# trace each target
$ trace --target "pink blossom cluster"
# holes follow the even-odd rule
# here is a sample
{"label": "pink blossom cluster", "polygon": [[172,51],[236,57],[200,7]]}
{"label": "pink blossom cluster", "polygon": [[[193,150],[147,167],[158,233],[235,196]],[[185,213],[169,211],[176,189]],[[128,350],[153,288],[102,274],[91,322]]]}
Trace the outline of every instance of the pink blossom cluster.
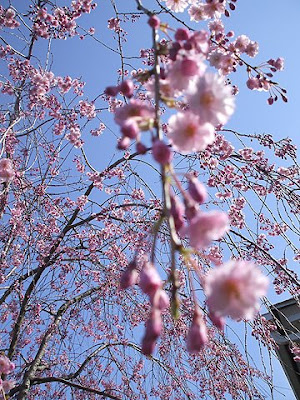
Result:
{"label": "pink blossom cluster", "polygon": [[6,46],[0,45],[0,58],[5,58],[7,55],[12,54],[13,54],[13,52],[10,46],[8,45]]}
{"label": "pink blossom cluster", "polygon": [[130,102],[116,109],[115,114],[115,122],[119,125],[121,129],[122,137],[118,144],[118,148],[122,149],[126,149],[130,146],[131,140],[137,140],[137,151],[142,154],[146,151],[146,147],[142,143],[140,139],[140,131],[145,131],[152,127],[153,125],[155,113],[153,107],[144,101],[138,100],[130,100]]}
{"label": "pink blossom cluster", "polygon": [[14,178],[15,174],[15,173],[11,159],[6,158],[2,158],[1,160],[0,158],[0,181],[1,183],[5,182],[9,182]]}
{"label": "pink blossom cluster", "polygon": [[145,294],[149,296],[151,307],[150,316],[145,325],[146,329],[142,342],[142,352],[147,355],[152,354],[155,348],[156,341],[161,334],[162,328],[162,320],[161,313],[169,307],[169,298],[166,292],[162,288],[162,281],[153,263],[147,261],[143,262],[142,269],[139,276],[139,283],[138,279],[137,260],[135,259],[129,263],[126,269],[121,275],[120,284],[120,289],[126,289],[134,285],[138,282],[140,287]]}
{"label": "pink blossom cluster", "polygon": [[277,329],[276,325],[271,321],[267,320],[264,316],[257,315],[253,321],[252,332],[251,334],[258,340],[259,340],[266,346],[271,350],[276,349],[277,345],[275,341],[272,337],[272,332],[276,331]]}
{"label": "pink blossom cluster", "polygon": [[[209,54],[208,58],[210,65],[218,69],[221,74],[226,75],[232,72],[235,72],[238,64],[240,63],[240,55],[244,53],[251,57],[255,57],[257,55],[259,46],[257,42],[251,41],[247,36],[243,35],[238,36],[235,41],[229,42],[229,38],[225,36],[234,36],[234,32],[230,32],[226,35],[224,31],[220,31],[214,30],[214,35],[217,43],[211,45]],[[211,29],[221,29],[221,27],[216,27],[210,24]]]}
{"label": "pink blossom cluster", "polygon": [[120,19],[118,18],[112,18],[108,20],[108,28],[111,30],[115,31],[117,33],[119,32],[121,28],[120,25]]}
{"label": "pink blossom cluster", "polygon": [[175,34],[175,39],[170,50],[170,59],[163,77],[161,81],[165,87],[173,88],[173,96],[184,96],[189,110],[180,112],[169,119],[168,126],[168,136],[175,149],[186,154],[193,151],[201,151],[205,150],[207,146],[213,144],[215,136],[214,132],[216,126],[225,124],[234,111],[234,100],[231,87],[227,85],[221,77],[214,74],[205,72],[206,68],[204,62],[209,50],[209,40],[207,32],[203,31],[192,33],[186,29],[178,29]]}
{"label": "pink blossom cluster", "polygon": [[[160,70],[159,76],[154,79],[153,74],[136,73],[134,78],[143,82],[148,79],[146,87],[152,96],[159,90],[160,98],[167,106],[179,100],[181,104],[181,111],[170,117],[165,131],[172,146],[152,134],[152,156],[160,165],[170,167],[174,149],[185,154],[192,152],[203,152],[203,156],[209,158],[215,152],[221,160],[226,160],[233,153],[234,147],[221,135],[215,135],[215,131],[225,125],[234,111],[234,89],[224,81],[224,77],[206,71],[205,61],[208,57],[210,62],[224,74],[234,71],[239,55],[243,53],[254,56],[258,49],[257,44],[244,35],[239,36],[225,50],[219,50],[218,46],[212,48],[207,31],[191,32],[187,29],[181,28],[175,32],[175,41],[164,47],[165,64]],[[208,308],[208,315],[214,326],[222,330],[227,316],[236,320],[253,318],[257,312],[259,297],[265,295],[268,281],[254,264],[248,261],[234,260],[222,265],[220,253],[213,251],[210,259],[218,265],[201,278]],[[227,213],[218,211],[204,211],[201,207],[207,198],[207,190],[192,173],[187,175],[188,187],[185,191],[174,173],[171,174],[183,198],[183,202],[170,191],[171,207],[170,211],[179,238],[188,237],[191,248],[196,252],[207,249],[214,240],[219,240],[229,231],[230,219]],[[123,81],[121,85],[107,87],[104,94],[113,97],[120,93],[131,100],[127,103],[115,108],[115,121],[121,128],[122,137],[118,148],[127,149],[132,140],[137,140],[137,149],[141,154],[147,150],[140,140],[140,131],[152,129],[155,125],[155,113],[153,108],[143,101],[132,99],[134,84],[130,81]],[[142,344],[143,354],[152,354],[157,338],[161,335],[162,329],[161,313],[168,305],[168,298],[163,290],[160,277],[153,263],[146,261],[143,265],[139,279],[139,285],[143,292],[148,295],[152,306]],[[187,335],[187,345],[189,353],[198,353],[208,341],[206,322],[199,308],[195,305],[192,323]],[[218,17],[226,11],[226,2],[211,0],[204,3],[194,3],[190,9],[201,11],[203,19]],[[242,190],[240,177],[233,166],[227,165],[220,172],[217,179],[224,186],[234,182]],[[243,197],[233,201],[230,211],[230,216],[234,226],[244,227],[244,217],[242,211],[245,205]],[[124,289],[138,283],[138,271],[135,260],[127,268],[121,276],[120,287]],[[219,39],[228,42],[224,37],[224,26],[216,20],[210,24],[210,28]],[[180,11],[188,6],[188,1],[174,1],[168,0],[166,5],[176,11]],[[151,16],[148,23],[153,30],[160,28],[161,24],[158,16]],[[253,161],[253,150],[245,148],[240,155],[245,161]],[[232,191],[226,190],[217,197],[224,199],[232,197]],[[211,168],[217,167],[217,159]],[[210,184],[216,186],[216,180]],[[110,29],[115,29],[115,22]],[[232,32],[228,37],[235,36]],[[125,89],[121,90],[125,82]]]}
{"label": "pink blossom cluster", "polygon": [[82,147],[84,143],[82,139],[81,138],[81,133],[80,126],[77,124],[72,124],[69,128],[69,132],[66,136],[66,140],[67,138],[70,142],[72,144],[77,148],[81,148]]}
{"label": "pink blossom cluster", "polygon": [[95,105],[94,104],[87,101],[82,100],[80,101],[79,102],[79,108],[80,116],[85,117],[90,120],[96,117]]}
{"label": "pink blossom cluster", "polygon": [[196,22],[209,19],[216,18],[220,18],[221,14],[225,14],[226,8],[226,2],[225,0],[219,1],[221,0],[205,0],[205,2],[195,1],[191,2],[196,4],[192,4],[188,11],[190,16],[191,20]]}
{"label": "pink blossom cluster", "polygon": [[0,28],[2,28],[2,26],[12,29],[14,29],[20,26],[20,24],[16,19],[16,12],[11,8],[4,9],[1,5],[0,8]]}
{"label": "pink blossom cluster", "polygon": [[103,131],[107,128],[106,127],[104,123],[100,123],[98,128],[96,129],[91,130],[90,132],[92,136],[98,136],[102,135]]}
{"label": "pink blossom cluster", "polygon": [[281,56],[275,60],[271,59],[265,64],[265,68],[270,72],[265,73],[255,70],[256,74],[248,68],[249,77],[246,83],[247,87],[251,90],[265,91],[269,91],[270,95],[267,101],[269,105],[271,105],[278,100],[278,94],[284,102],[288,101],[286,94],[287,93],[286,89],[279,87],[276,93],[272,93],[272,89],[274,82],[269,78],[272,78],[274,73],[278,71],[282,71],[284,68],[284,60]]}
{"label": "pink blossom cluster", "polygon": [[72,87],[76,90],[76,89],[80,83],[75,78],[74,80],[69,76],[65,76],[67,77],[57,77],[57,85],[60,90],[60,91],[62,94],[66,94]]}
{"label": "pink blossom cluster", "polygon": [[[3,375],[7,375],[11,373],[15,368],[15,364],[10,361],[5,355],[1,354],[0,355],[0,375],[5,374]],[[6,393],[7,393],[15,386],[16,382],[13,380],[2,380],[0,377],[0,390],[2,390]]]}
{"label": "pink blossom cluster", "polygon": [[67,36],[65,35],[72,36],[76,35],[76,30],[77,26],[76,19],[80,17],[83,13],[90,13],[97,5],[96,3],[92,3],[92,0],[77,0],[71,2],[71,9],[64,7],[58,7],[54,8],[53,13],[48,13],[46,6],[37,10],[36,18],[33,27],[35,34],[41,38],[48,39],[52,36],[55,38],[63,39]]}
{"label": "pink blossom cluster", "polygon": [[[209,50],[209,37],[206,31],[192,33],[187,29],[179,28],[175,34],[175,39],[169,50],[169,61],[165,68],[161,68],[160,79],[160,91],[167,104],[170,98],[183,96],[188,105],[188,110],[180,112],[169,119],[168,130],[168,136],[175,150],[186,153],[205,150],[207,146],[213,143],[215,136],[215,127],[226,123],[234,110],[234,101],[231,87],[225,84],[222,78],[211,73],[205,73],[206,66],[204,62]],[[122,137],[119,143],[119,148],[124,149],[128,148],[132,139],[137,139],[139,152],[143,153],[145,149],[140,143],[139,131],[150,129],[149,120],[155,118],[147,114],[148,122],[141,118],[142,111],[134,111],[132,105],[136,108],[138,100],[134,100],[115,111],[115,120],[121,127]],[[164,165],[168,164],[172,158],[170,150],[162,141],[153,143],[153,153],[154,159]],[[106,87],[105,94],[109,96],[116,96],[118,92],[129,98],[133,95],[134,86],[131,80],[124,81],[118,86]],[[149,25],[159,26],[160,22],[156,16],[152,16],[149,21]],[[148,90],[153,91],[155,80],[151,79],[147,84]]]}
{"label": "pink blossom cluster", "polygon": [[[207,197],[207,192],[205,186],[199,182],[197,178],[192,175],[188,175],[188,190],[184,192],[181,188],[184,200],[184,206],[178,197],[171,194],[171,213],[174,219],[175,226],[181,237],[188,236],[190,244],[195,250],[200,250],[208,247],[212,241],[221,239],[229,229],[229,219],[226,213],[218,211],[203,212],[198,206],[205,202]],[[185,224],[185,218],[187,222]]]}
{"label": "pink blossom cluster", "polygon": [[161,313],[169,307],[169,298],[166,292],[162,288],[162,282],[158,273],[154,265],[149,262],[145,262],[141,271],[139,285],[143,292],[148,295],[152,306],[149,319],[147,320],[145,333],[142,342],[142,352],[147,355],[149,355],[153,353],[155,347],[156,341],[160,335],[162,330],[162,322]]}
{"label": "pink blossom cluster", "polygon": [[33,104],[37,102],[44,103],[46,102],[46,94],[50,93],[51,88],[55,86],[56,84],[55,76],[52,72],[40,71],[34,69],[31,73],[31,82],[32,86],[30,92],[30,98],[32,105],[33,108]]}
{"label": "pink blossom cluster", "polygon": [[234,199],[230,207],[229,212],[230,223],[232,227],[233,226],[237,227],[241,230],[245,225],[245,216],[243,212],[242,211],[246,204],[246,200],[242,197],[237,197],[239,198]]}

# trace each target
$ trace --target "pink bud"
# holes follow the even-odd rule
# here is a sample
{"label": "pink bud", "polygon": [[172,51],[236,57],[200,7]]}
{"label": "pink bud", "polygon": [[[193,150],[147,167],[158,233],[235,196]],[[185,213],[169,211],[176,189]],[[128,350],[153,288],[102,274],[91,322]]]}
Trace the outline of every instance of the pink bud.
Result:
{"label": "pink bud", "polygon": [[148,21],[148,25],[152,28],[154,29],[158,29],[160,26],[160,20],[156,15],[152,15],[149,19]]}
{"label": "pink bud", "polygon": [[189,176],[188,191],[193,200],[199,203],[199,204],[203,204],[205,201],[207,197],[207,193],[206,189],[204,185],[198,181],[198,179],[192,176]]}
{"label": "pink bud", "polygon": [[259,80],[256,78],[251,77],[251,78],[248,79],[246,83],[247,87],[251,90],[259,88]]}
{"label": "pink bud", "polygon": [[274,66],[277,70],[281,70],[280,71],[284,69],[284,59],[281,57],[280,57],[274,62]]}
{"label": "pink bud", "polygon": [[169,297],[165,291],[163,290],[157,290],[154,294],[154,295],[150,297],[151,305],[161,311],[163,311],[169,308],[170,304]]}
{"label": "pink bud", "polygon": [[181,63],[181,69],[182,75],[187,76],[187,77],[194,76],[198,74],[199,70],[197,63],[197,62],[191,59],[183,59]]}
{"label": "pink bud", "polygon": [[186,41],[188,42],[185,42],[183,48],[184,46],[184,49],[188,51],[192,50],[193,46],[191,42],[190,41]]}
{"label": "pink bud", "polygon": [[132,81],[130,80],[125,80],[120,84],[119,89],[122,94],[128,98],[132,97],[134,89],[134,85]]}
{"label": "pink bud", "polygon": [[125,136],[120,139],[119,139],[117,147],[120,150],[127,150],[130,145],[131,141],[130,138],[129,138]]}
{"label": "pink bud", "polygon": [[162,330],[162,323],[161,314],[159,310],[155,308],[151,309],[151,313],[150,317],[146,323],[146,328],[142,343],[142,350],[143,354],[148,355],[152,354],[155,348],[155,343],[157,339],[160,335]]}
{"label": "pink bud", "polygon": [[13,19],[16,15],[15,11],[13,9],[9,8],[8,8],[5,13],[6,18],[9,19]]}
{"label": "pink bud", "polygon": [[153,296],[157,290],[161,288],[162,284],[160,277],[156,269],[152,263],[148,262],[147,261],[144,265],[142,270],[140,274],[140,280],[139,285],[143,292],[148,295]]}
{"label": "pink bud", "polygon": [[111,86],[107,87],[104,91],[104,93],[108,96],[114,97],[118,94],[119,90],[119,87],[117,86]]}
{"label": "pink bud", "polygon": [[225,326],[225,319],[222,317],[217,315],[213,312],[210,312],[209,315],[208,315],[213,324],[221,331],[223,331]]}
{"label": "pink bud", "polygon": [[159,140],[155,140],[152,147],[152,153],[153,157],[156,161],[162,165],[166,165],[170,163],[173,157],[173,154],[171,150],[168,145],[166,145],[163,141]]}
{"label": "pink bud", "polygon": [[178,28],[175,34],[175,40],[180,41],[184,41],[189,39],[190,35],[190,33],[188,29],[182,28]]}
{"label": "pink bud", "polygon": [[136,145],[136,151],[140,154],[146,154],[147,150],[147,148],[143,143],[139,142],[137,142]]}
{"label": "pink bud", "polygon": [[195,310],[192,324],[188,333],[187,338],[187,349],[190,354],[195,354],[199,353],[204,346],[205,346],[208,341],[206,324],[205,323],[199,310]]}
{"label": "pink bud", "polygon": [[138,136],[139,130],[138,125],[135,120],[131,118],[132,119],[125,120],[121,127],[121,131],[123,135],[130,138],[130,139],[134,139]]}
{"label": "pink bud", "polygon": [[184,215],[185,209],[183,205],[180,201],[177,196],[175,196],[171,195],[171,213],[173,217],[175,225],[176,230],[177,232],[180,230],[184,223]]}
{"label": "pink bud", "polygon": [[126,289],[136,284],[137,283],[138,275],[138,271],[135,269],[133,269],[128,266],[128,267],[122,274],[120,280],[120,289]]}
{"label": "pink bud", "polygon": [[162,322],[161,313],[158,309],[154,308],[153,308],[151,312],[150,318],[147,320],[146,325],[145,337],[157,339],[160,335],[162,330]]}
{"label": "pink bud", "polygon": [[142,343],[141,350],[144,355],[150,355],[154,352],[156,343],[156,340],[152,338],[143,337]]}
{"label": "pink bud", "polygon": [[181,44],[178,42],[173,42],[171,49],[169,51],[169,58],[173,61],[175,61],[177,56],[178,51],[181,49]]}
{"label": "pink bud", "polygon": [[199,210],[199,206],[193,201],[187,202],[189,201],[185,201],[185,213],[187,220],[192,220],[197,214]]}

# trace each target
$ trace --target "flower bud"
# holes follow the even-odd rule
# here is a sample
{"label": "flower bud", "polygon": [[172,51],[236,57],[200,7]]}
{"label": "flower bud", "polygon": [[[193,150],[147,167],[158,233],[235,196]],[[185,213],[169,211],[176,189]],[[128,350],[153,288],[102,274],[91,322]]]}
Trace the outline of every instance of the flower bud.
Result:
{"label": "flower bud", "polygon": [[146,323],[146,326],[145,337],[157,339],[160,335],[162,330],[162,322],[161,313],[158,309],[154,308],[153,308],[151,312],[151,313],[150,317]]}
{"label": "flower bud", "polygon": [[155,308],[152,308],[150,318],[147,320],[145,334],[142,341],[142,350],[143,354],[148,355],[152,354],[155,348],[155,343],[157,339],[160,335],[162,330],[162,323],[161,314],[159,310]]}
{"label": "flower bud", "polygon": [[187,349],[190,354],[195,354],[199,353],[204,346],[205,346],[208,341],[206,324],[205,323],[199,310],[195,310],[192,324],[188,333],[187,338]]}
{"label": "flower bud", "polygon": [[152,147],[152,153],[153,157],[156,161],[162,165],[166,165],[170,163],[173,157],[173,154],[171,150],[168,145],[166,145],[163,141],[159,140],[155,140]]}
{"label": "flower bud", "polygon": [[225,319],[223,317],[219,316],[213,312],[211,311],[208,315],[210,319],[214,325],[215,326],[221,331],[224,331],[225,323]]}
{"label": "flower bud", "polygon": [[119,87],[117,86],[111,86],[107,87],[104,91],[104,93],[108,96],[114,97],[118,94],[119,90]]}
{"label": "flower bud", "polygon": [[139,142],[137,142],[136,145],[136,151],[140,154],[146,154],[147,150],[147,148],[143,143]]}
{"label": "flower bud", "polygon": [[158,290],[154,295],[150,297],[151,305],[161,311],[163,311],[170,307],[170,302],[169,297],[167,294],[164,290]]}
{"label": "flower bud", "polygon": [[152,15],[149,19],[148,21],[148,25],[152,28],[154,29],[158,29],[160,26],[160,20],[156,15]]}
{"label": "flower bud", "polygon": [[161,288],[162,284],[160,277],[157,271],[152,263],[148,262],[147,261],[144,265],[142,270],[140,274],[140,280],[139,285],[143,292],[148,295],[153,296],[157,290]]}
{"label": "flower bud", "polygon": [[138,136],[139,130],[138,125],[135,120],[131,119],[127,119],[129,120],[125,120],[121,127],[121,131],[123,135],[130,138],[130,139],[134,139]]}
{"label": "flower bud", "polygon": [[184,28],[178,28],[175,34],[175,40],[180,41],[184,41],[189,39],[190,35],[190,33],[188,29]]}
{"label": "flower bud", "polygon": [[120,280],[120,289],[126,289],[136,284],[137,282],[138,275],[138,271],[136,269],[136,263],[134,259],[132,262],[130,262],[127,268],[122,274]]}
{"label": "flower bud", "polygon": [[198,181],[198,179],[192,176],[189,176],[188,179],[189,179],[188,186],[188,191],[193,200],[200,204],[204,203],[207,197],[207,193],[206,189],[204,185]]}
{"label": "flower bud", "polygon": [[144,355],[150,355],[154,352],[156,343],[156,340],[152,338],[143,337],[142,343],[141,350]]}
{"label": "flower bud", "polygon": [[129,138],[125,136],[120,139],[119,140],[117,146],[118,149],[121,150],[127,150],[129,147],[131,142],[130,138]]}
{"label": "flower bud", "polygon": [[259,80],[257,78],[251,77],[247,80],[246,84],[247,86],[250,90],[258,89],[259,87]]}
{"label": "flower bud", "polygon": [[171,213],[173,217],[176,231],[178,232],[180,230],[184,223],[184,213],[185,209],[183,205],[176,195],[175,196],[171,195]]}
{"label": "flower bud", "polygon": [[120,84],[119,89],[122,94],[128,98],[132,97],[134,89],[134,85],[132,81],[130,80],[125,80]]}

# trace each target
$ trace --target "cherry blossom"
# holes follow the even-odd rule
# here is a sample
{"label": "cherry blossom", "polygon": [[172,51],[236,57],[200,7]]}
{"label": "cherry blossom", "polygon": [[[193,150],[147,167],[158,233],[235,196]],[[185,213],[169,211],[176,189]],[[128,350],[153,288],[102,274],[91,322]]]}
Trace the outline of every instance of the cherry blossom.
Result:
{"label": "cherry blossom", "polygon": [[194,80],[199,76],[202,76],[206,68],[205,64],[203,63],[203,59],[201,55],[187,55],[180,53],[174,62],[168,65],[166,73],[166,77],[169,83],[173,90],[181,92],[181,91],[186,90],[192,85]]}
{"label": "cherry blossom", "polygon": [[188,5],[189,1],[187,0],[163,0],[166,1],[166,6],[173,11],[178,12],[183,12]]}
{"label": "cherry blossom", "polygon": [[206,73],[204,76],[199,78],[195,84],[186,95],[190,110],[200,117],[202,122],[208,122],[216,126],[220,124],[224,125],[233,113],[235,108],[233,95],[231,93],[231,87],[225,84],[223,78],[211,73]]}
{"label": "cherry blossom", "polygon": [[15,174],[15,172],[13,168],[13,165],[11,160],[7,158],[4,158],[0,159],[0,181],[3,182],[8,182],[12,180]]}
{"label": "cherry blossom", "polygon": [[268,279],[261,272],[257,266],[252,262],[240,260],[232,260],[223,265],[209,271],[205,278],[204,290],[207,297],[207,304],[210,311],[219,317],[224,317],[228,316],[235,320],[248,319],[253,319],[259,308],[259,298],[265,295],[268,285]]}
{"label": "cherry blossom", "polygon": [[174,148],[184,154],[195,151],[200,151],[205,150],[207,146],[213,143],[215,137],[214,133],[214,129],[213,125],[207,122],[202,122],[201,118],[191,112],[184,112],[171,116],[168,122],[168,136],[173,145]]}
{"label": "cherry blossom", "polygon": [[199,250],[208,247],[213,240],[218,240],[222,238],[229,229],[229,220],[227,214],[222,212],[216,211],[205,212],[199,211],[189,222],[187,227],[183,228],[181,231],[181,235],[187,235],[190,241],[190,245],[194,248]]}
{"label": "cherry blossom", "polygon": [[122,126],[125,121],[129,119],[135,120],[138,124],[140,128],[145,124],[146,125],[152,121],[154,117],[154,109],[145,102],[138,100],[130,100],[130,102],[116,109],[115,116],[115,122]]}

